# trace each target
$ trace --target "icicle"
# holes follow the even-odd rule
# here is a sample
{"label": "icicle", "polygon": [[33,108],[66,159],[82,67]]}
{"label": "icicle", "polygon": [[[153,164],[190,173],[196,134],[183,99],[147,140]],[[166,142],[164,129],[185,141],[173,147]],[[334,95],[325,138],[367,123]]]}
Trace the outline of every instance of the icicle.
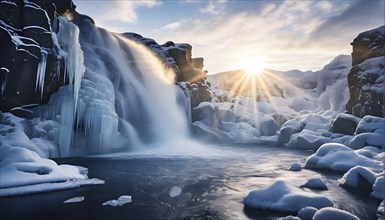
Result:
{"label": "icicle", "polygon": [[2,80],[2,84],[0,86],[0,95],[3,95],[6,89],[6,84],[9,72],[10,71],[6,68],[2,67],[0,69],[2,73],[3,71],[3,75],[0,75],[1,78],[2,76],[1,82]]}
{"label": "icicle", "polygon": [[44,87],[45,74],[47,62],[48,53],[45,50],[41,49],[41,59],[38,65],[36,80],[36,86],[35,90],[38,92],[40,92],[41,98],[43,97]]}
{"label": "icicle", "polygon": [[77,26],[72,23],[68,21],[63,17],[58,17],[60,24],[59,22],[60,27],[58,35],[58,39],[59,43],[65,52],[61,54],[64,58],[65,64],[64,70],[65,76],[63,77],[68,77],[70,85],[73,85],[74,107],[76,110],[78,100],[79,90],[80,92],[81,81],[84,75],[85,70],[84,63],[84,55],[79,42],[79,30]]}

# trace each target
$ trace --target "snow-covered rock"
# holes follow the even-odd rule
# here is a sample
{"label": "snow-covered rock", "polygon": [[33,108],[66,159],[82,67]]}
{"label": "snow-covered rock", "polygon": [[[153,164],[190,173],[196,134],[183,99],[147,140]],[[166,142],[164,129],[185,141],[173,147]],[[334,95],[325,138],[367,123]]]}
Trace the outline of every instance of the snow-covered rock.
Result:
{"label": "snow-covered rock", "polygon": [[292,163],[288,170],[293,171],[301,171],[302,167],[301,169],[301,164],[297,162],[293,162],[295,163]]}
{"label": "snow-covered rock", "polygon": [[327,190],[328,188],[324,180],[318,177],[315,177],[308,179],[306,183],[303,186],[307,188],[314,189]]}
{"label": "snow-covered rock", "polygon": [[349,143],[348,146],[353,149],[360,149],[365,147],[366,146],[374,146],[379,148],[380,149],[385,149],[385,137],[384,133],[360,133],[352,138]]}
{"label": "snow-covered rock", "polygon": [[302,220],[313,220],[313,218],[314,214],[319,210],[313,207],[304,207],[306,208],[302,208],[298,213],[298,217]]}
{"label": "snow-covered rock", "polygon": [[366,133],[370,132],[369,133],[375,132],[374,133],[384,134],[385,132],[385,118],[372,116],[367,115],[369,116],[365,116],[362,120],[360,120],[358,124],[355,133],[357,134]]}
{"label": "snow-covered rock", "polygon": [[377,212],[377,214],[378,220],[383,220],[384,218],[384,199],[379,206]]}
{"label": "snow-covered rock", "polygon": [[318,149],[316,153],[307,158],[305,165],[305,168],[328,169],[338,171],[347,171],[351,168],[357,166],[362,166],[377,170],[381,170],[383,166],[381,162],[374,160],[368,158],[360,155],[355,152],[350,148],[344,145],[337,143],[328,143],[323,145]]}
{"label": "snow-covered rock", "polygon": [[385,188],[384,190],[385,182],[384,173],[382,173],[382,175],[378,177],[374,183],[372,188],[373,190],[371,194],[374,198],[385,200]]}
{"label": "snow-covered rock", "polygon": [[292,135],[301,131],[302,130],[304,125],[302,123],[295,119],[293,119],[286,121],[281,127],[279,133],[278,139],[278,143],[279,145],[283,145],[289,142]]}
{"label": "snow-covered rock", "polygon": [[326,207],[319,210],[314,214],[313,220],[329,220],[333,219],[344,220],[358,220],[360,219],[356,216],[350,213],[343,210],[338,209],[330,207]]}
{"label": "snow-covered rock", "polygon": [[279,218],[277,219],[279,220],[302,220],[298,217],[294,216],[285,216],[287,217]]}
{"label": "snow-covered rock", "polygon": [[[58,147],[52,139],[51,132],[55,132],[57,128],[57,124],[51,121],[45,121],[34,119],[32,121],[16,117],[9,113],[0,113],[0,196],[7,196],[49,191],[77,187],[81,185],[94,184],[101,184],[105,182],[95,179],[88,179],[87,175],[86,168],[63,164],[59,165],[52,160],[43,157],[56,156]],[[30,139],[25,132],[25,126],[29,125],[33,127],[31,134],[34,138]]]}
{"label": "snow-covered rock", "polygon": [[247,206],[259,209],[266,209],[283,212],[297,212],[303,208],[310,206],[314,207],[319,209],[325,207],[333,207],[333,203],[331,200],[324,196],[309,192],[307,192],[290,182],[283,180],[278,180],[271,185],[264,188],[259,189],[251,191],[243,200],[243,203]]}

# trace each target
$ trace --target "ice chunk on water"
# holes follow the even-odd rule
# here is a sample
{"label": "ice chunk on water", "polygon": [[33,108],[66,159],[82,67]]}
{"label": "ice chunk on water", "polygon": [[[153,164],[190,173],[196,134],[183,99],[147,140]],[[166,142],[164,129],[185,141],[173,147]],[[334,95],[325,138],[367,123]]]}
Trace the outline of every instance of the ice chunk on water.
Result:
{"label": "ice chunk on water", "polygon": [[113,207],[117,206],[117,200],[110,200],[105,202],[101,205],[106,206],[115,206]]}
{"label": "ice chunk on water", "polygon": [[120,207],[121,206],[125,204],[133,202],[132,201],[132,197],[130,196],[124,195],[122,196],[121,196],[118,198],[117,203]]}
{"label": "ice chunk on water", "polygon": [[67,200],[62,203],[76,203],[84,201],[85,196],[84,198],[84,196],[78,196],[80,197],[75,197]]}
{"label": "ice chunk on water", "polygon": [[119,206],[123,206],[124,204],[131,203],[132,201],[132,197],[127,195],[123,195],[121,196],[116,200],[110,200],[103,203],[102,205],[107,206],[115,206],[113,207]]}
{"label": "ice chunk on water", "polygon": [[180,195],[182,191],[182,188],[181,188],[177,186],[173,186],[175,187],[172,187],[169,193],[170,198],[171,197],[175,197]]}

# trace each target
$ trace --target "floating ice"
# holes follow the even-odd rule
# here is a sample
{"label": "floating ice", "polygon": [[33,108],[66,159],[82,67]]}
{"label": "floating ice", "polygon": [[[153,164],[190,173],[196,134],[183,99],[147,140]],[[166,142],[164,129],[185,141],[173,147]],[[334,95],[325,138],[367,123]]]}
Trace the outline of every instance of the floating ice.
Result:
{"label": "floating ice", "polygon": [[84,196],[78,196],[80,197],[75,197],[67,200],[62,203],[76,203],[84,201],[85,196],[84,198]]}
{"label": "floating ice", "polygon": [[116,200],[110,200],[103,203],[102,205],[107,206],[115,206],[113,207],[119,206],[123,206],[125,204],[130,203],[132,202],[132,198],[131,196],[123,195],[121,196]]}
{"label": "floating ice", "polygon": [[169,193],[169,196],[172,197],[176,197],[180,195],[182,191],[182,188],[178,187],[179,186],[175,186],[173,187],[172,187]]}

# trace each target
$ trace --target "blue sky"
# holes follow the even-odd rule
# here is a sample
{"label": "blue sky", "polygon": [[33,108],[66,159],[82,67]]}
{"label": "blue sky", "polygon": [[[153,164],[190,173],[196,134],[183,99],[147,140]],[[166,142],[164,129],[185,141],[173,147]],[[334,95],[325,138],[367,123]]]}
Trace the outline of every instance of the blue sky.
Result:
{"label": "blue sky", "polygon": [[122,0],[118,1],[110,0],[73,0],[77,7],[77,11],[93,18],[98,26],[102,27],[115,32],[135,32],[144,36],[155,39],[159,44],[170,40],[179,43],[190,43],[193,47],[193,57],[205,57],[205,67],[210,73],[243,68],[243,63],[257,60],[267,68],[282,70],[298,69],[303,70],[319,70],[338,54],[351,54],[350,42],[361,32],[380,26],[384,24],[384,0],[279,0],[243,0],[169,0],[165,1],[151,0],[136,1]]}

